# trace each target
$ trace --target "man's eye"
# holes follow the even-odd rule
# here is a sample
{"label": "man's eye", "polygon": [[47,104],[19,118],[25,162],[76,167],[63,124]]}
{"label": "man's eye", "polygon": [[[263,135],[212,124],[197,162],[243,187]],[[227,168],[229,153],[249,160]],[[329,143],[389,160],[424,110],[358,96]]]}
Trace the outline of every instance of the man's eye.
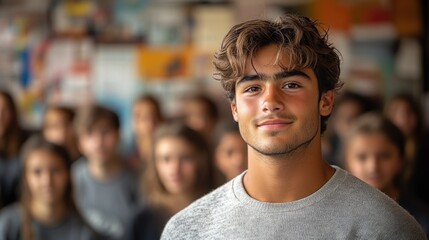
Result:
{"label": "man's eye", "polygon": [[296,89],[300,87],[301,86],[295,83],[288,83],[284,85],[284,88],[289,89]]}
{"label": "man's eye", "polygon": [[259,90],[259,88],[257,87],[249,87],[245,89],[245,92],[255,92]]}

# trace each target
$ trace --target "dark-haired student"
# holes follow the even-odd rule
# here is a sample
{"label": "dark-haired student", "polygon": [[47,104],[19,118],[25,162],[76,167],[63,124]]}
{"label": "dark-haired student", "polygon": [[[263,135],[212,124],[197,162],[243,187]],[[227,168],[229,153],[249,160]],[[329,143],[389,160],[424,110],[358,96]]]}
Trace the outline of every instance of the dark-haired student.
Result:
{"label": "dark-haired student", "polygon": [[75,185],[76,193],[76,201],[78,206],[86,220],[96,231],[109,239],[125,239],[126,228],[132,215],[135,211],[139,202],[137,184],[137,178],[131,170],[126,168],[119,154],[120,125],[118,115],[113,111],[105,107],[98,105],[90,105],[79,109],[75,122],[77,128],[78,140],[81,152],[84,156],[73,164],[72,171],[72,177]]}

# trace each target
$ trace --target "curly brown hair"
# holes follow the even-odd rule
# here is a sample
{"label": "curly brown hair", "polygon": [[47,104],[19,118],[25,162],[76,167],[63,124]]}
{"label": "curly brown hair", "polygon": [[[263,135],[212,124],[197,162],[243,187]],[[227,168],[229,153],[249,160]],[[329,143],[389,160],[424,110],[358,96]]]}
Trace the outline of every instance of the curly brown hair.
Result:
{"label": "curly brown hair", "polygon": [[[220,81],[230,101],[234,101],[235,97],[235,85],[238,78],[244,75],[245,67],[248,60],[252,61],[253,57],[257,51],[266,46],[273,44],[278,45],[277,59],[276,63],[279,63],[281,54],[288,54],[291,60],[289,66],[280,66],[287,69],[298,69],[309,68],[313,69],[318,80],[319,94],[319,101],[323,93],[332,90],[337,90],[341,88],[342,84],[339,80],[340,70],[340,63],[339,52],[328,41],[328,36],[327,31],[320,27],[319,23],[307,17],[291,14],[287,14],[274,21],[258,19],[259,20],[252,20],[236,25],[229,31],[223,40],[220,50],[215,55],[215,59],[213,63],[215,67],[214,78]],[[323,133],[326,128],[326,122],[329,116],[321,116],[321,132]]]}

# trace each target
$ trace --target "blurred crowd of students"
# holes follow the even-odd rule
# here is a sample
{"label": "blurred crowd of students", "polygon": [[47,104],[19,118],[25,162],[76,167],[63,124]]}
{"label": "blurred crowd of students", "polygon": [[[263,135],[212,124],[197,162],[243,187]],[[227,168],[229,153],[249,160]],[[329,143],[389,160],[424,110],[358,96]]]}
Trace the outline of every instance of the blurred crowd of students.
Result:
{"label": "blurred crowd of students", "polygon": [[[241,137],[237,124],[230,119],[221,118],[215,103],[204,95],[197,94],[188,97],[181,112],[183,116],[177,119],[166,119],[157,99],[148,94],[136,99],[133,106],[132,126],[134,137],[133,149],[125,154],[119,152],[121,124],[117,115],[113,110],[101,105],[89,105],[74,109],[62,106],[48,106],[44,114],[43,125],[40,131],[30,133],[20,127],[18,112],[13,99],[7,91],[0,90],[0,239],[159,239],[163,228],[170,217],[200,197],[245,171],[247,167],[247,146]],[[335,110],[328,126],[329,130],[323,137],[323,149],[326,161],[344,168],[357,177],[388,195],[411,213],[429,234],[429,157],[420,107],[410,95],[398,94],[384,105],[376,104],[368,98],[351,92],[344,92],[337,98]]]}

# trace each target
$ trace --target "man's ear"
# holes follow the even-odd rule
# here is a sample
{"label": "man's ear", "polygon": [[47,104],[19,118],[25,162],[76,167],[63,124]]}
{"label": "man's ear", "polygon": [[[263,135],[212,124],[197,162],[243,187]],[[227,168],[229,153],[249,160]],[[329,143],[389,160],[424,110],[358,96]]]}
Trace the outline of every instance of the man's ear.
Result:
{"label": "man's ear", "polygon": [[319,109],[320,115],[324,116],[328,116],[331,114],[334,104],[335,94],[333,90],[330,90],[324,93],[323,93],[319,103]]}
{"label": "man's ear", "polygon": [[234,100],[232,100],[230,105],[231,107],[231,109],[232,115],[235,121],[238,122],[238,118],[237,109],[235,98]]}

